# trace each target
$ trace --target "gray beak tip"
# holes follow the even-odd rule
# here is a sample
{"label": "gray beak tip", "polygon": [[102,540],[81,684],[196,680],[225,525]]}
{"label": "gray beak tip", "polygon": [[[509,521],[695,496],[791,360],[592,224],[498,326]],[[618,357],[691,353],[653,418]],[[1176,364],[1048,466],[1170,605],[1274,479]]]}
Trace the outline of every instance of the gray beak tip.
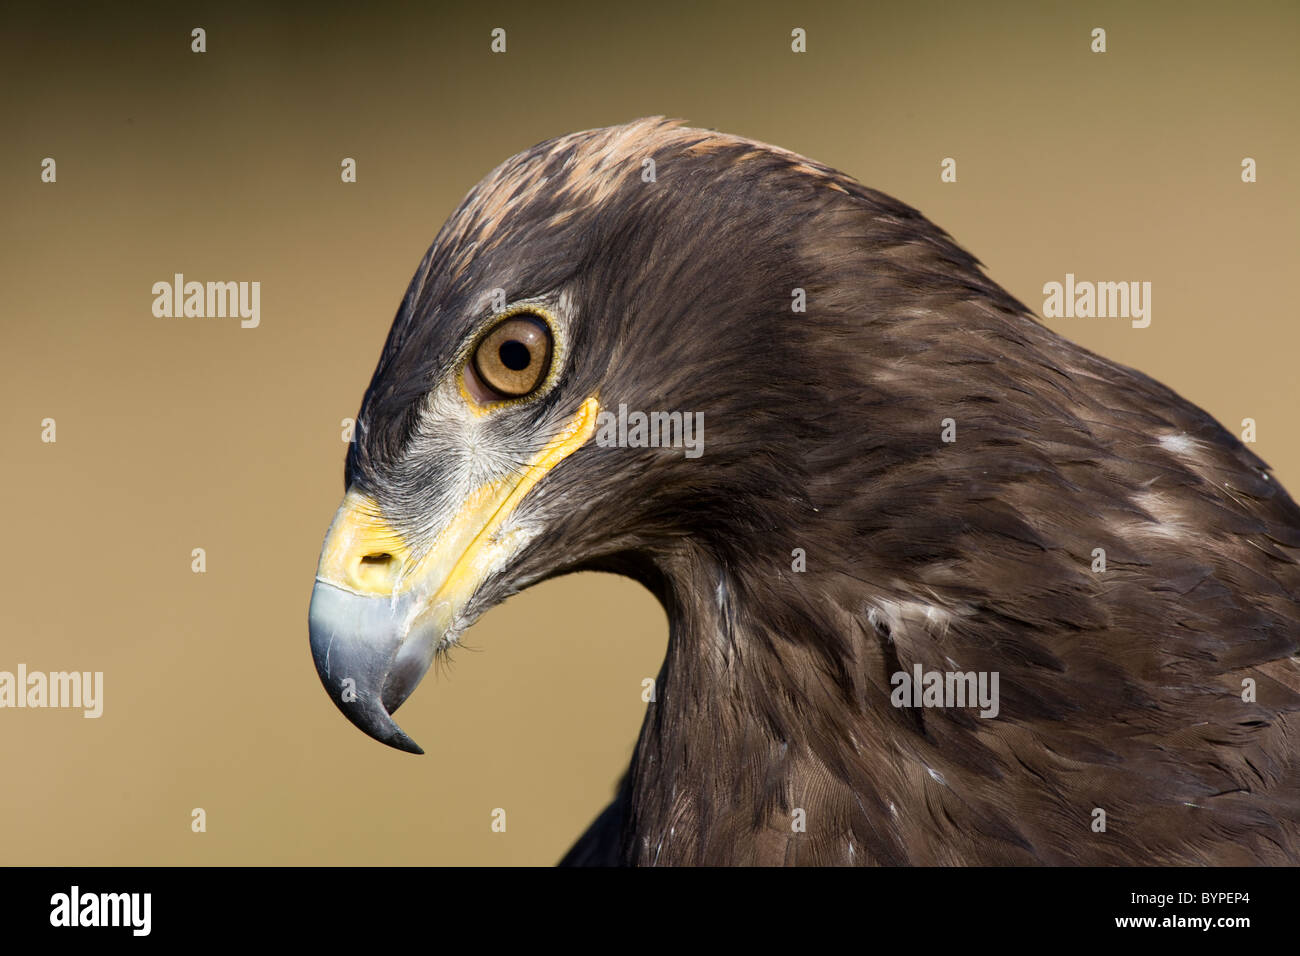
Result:
{"label": "gray beak tip", "polygon": [[418,640],[415,649],[403,653],[403,638],[392,622],[392,613],[386,600],[360,597],[319,581],[314,589],[309,618],[311,648],[318,675],[334,704],[350,722],[369,736],[389,746],[408,753],[425,753],[393,720],[390,714],[405,700],[428,668],[432,654],[427,640]]}
{"label": "gray beak tip", "polygon": [[425,755],[423,749],[415,742],[402,732],[396,738],[384,742],[397,749],[409,753],[420,755]]}

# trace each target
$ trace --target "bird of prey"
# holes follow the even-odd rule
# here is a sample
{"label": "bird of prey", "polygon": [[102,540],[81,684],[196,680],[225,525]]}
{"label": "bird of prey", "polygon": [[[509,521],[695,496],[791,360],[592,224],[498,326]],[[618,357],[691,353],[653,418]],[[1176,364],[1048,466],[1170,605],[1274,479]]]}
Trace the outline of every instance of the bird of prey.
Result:
{"label": "bird of prey", "polygon": [[[564,859],[565,864],[1271,864],[1300,862],[1300,563],[1300,510],[1259,459],[1207,413],[1152,379],[1064,340],[982,272],[981,264],[917,211],[822,164],[759,142],[655,118],[555,138],[506,160],[473,189],[438,233],[407,290],[362,403],[345,467],[345,495],[324,543],[308,617],[315,666],[334,703],[365,733],[402,750],[421,752],[391,717],[432,663],[482,612],[523,588],[562,573],[593,569],[629,575],[659,598],[671,623],[668,648],[630,765],[610,804]],[[695,455],[604,426],[635,411],[702,415],[702,446]],[[952,696],[952,674],[996,679],[997,706],[981,710]],[[927,693],[897,692],[915,676]]]}

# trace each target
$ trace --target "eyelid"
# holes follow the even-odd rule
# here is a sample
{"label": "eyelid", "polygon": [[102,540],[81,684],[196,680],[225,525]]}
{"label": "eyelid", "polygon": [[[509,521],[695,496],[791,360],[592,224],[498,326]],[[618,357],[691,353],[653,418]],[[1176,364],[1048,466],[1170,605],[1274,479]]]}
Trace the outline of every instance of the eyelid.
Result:
{"label": "eyelid", "polygon": [[489,405],[500,404],[502,400],[499,395],[490,389],[483,383],[474,367],[473,354],[465,364],[461,377],[465,391],[480,405]]}

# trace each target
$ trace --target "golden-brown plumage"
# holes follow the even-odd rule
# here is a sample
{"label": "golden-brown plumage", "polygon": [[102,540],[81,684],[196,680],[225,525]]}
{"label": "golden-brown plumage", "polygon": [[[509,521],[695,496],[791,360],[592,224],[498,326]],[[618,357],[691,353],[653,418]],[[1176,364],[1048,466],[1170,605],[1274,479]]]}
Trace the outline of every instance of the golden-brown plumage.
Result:
{"label": "golden-brown plumage", "polygon": [[[412,283],[366,397],[347,475],[415,540],[436,499],[441,463],[413,437],[459,427],[422,406],[423,393],[452,367],[494,287],[512,301],[541,296],[564,311],[573,340],[559,384],[541,400],[500,417],[500,442],[537,428],[596,393],[605,407],[702,411],[708,426],[705,455],[693,460],[663,450],[583,446],[529,493],[527,516],[546,530],[476,592],[467,619],[527,584],[574,569],[601,568],[635,576],[662,600],[672,622],[669,649],[630,769],[615,802],[569,856],[569,863],[706,864],[1296,863],[1300,858],[1300,767],[1297,763],[1300,511],[1257,458],[1207,414],[1159,384],[1061,339],[982,273],[977,262],[915,210],[786,150],[653,119],[554,139],[507,161],[479,185],[441,231]],[[999,715],[985,720],[969,709],[897,708],[890,703],[892,674],[933,669],[999,673]],[[806,290],[807,313],[791,313],[792,289]],[[806,551],[807,570],[792,571],[792,550]],[[958,440],[941,441],[942,420],[951,418]],[[655,182],[640,177],[644,159],[655,160]]]}

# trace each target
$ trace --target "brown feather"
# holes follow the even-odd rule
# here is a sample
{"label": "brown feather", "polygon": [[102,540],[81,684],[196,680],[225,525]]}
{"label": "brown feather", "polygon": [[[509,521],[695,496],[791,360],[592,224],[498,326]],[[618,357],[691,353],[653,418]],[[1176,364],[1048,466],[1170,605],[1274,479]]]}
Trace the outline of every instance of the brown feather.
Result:
{"label": "brown feather", "polygon": [[[827,167],[766,145],[651,119],[553,140],[507,161],[474,190],[438,236],[403,304],[361,415],[366,425],[348,472],[414,527],[430,492],[398,479],[420,388],[447,368],[485,290],[567,297],[574,326],[573,357],[547,407],[511,420],[521,429],[596,392],[605,406],[704,412],[706,453],[696,460],[663,450],[584,447],[533,492],[549,532],[475,599],[479,610],[537,579],[592,567],[636,576],[660,597],[672,622],[668,653],[620,796],[566,862],[657,864],[1207,864],[1300,862],[1300,765],[1297,761],[1300,511],[1261,461],[1203,411],[1151,379],[1093,354],[1049,331],[922,214]],[[897,709],[890,704],[890,674],[927,669],[999,672],[1002,706],[993,720],[959,709]],[[808,313],[790,313],[792,288],[807,290]],[[958,441],[940,441],[941,419],[956,419]],[[791,549],[807,550],[807,572],[791,571]],[[643,158],[656,160],[657,182],[640,179]],[[1106,549],[1107,571],[1091,571],[1093,549]],[[1094,808],[1106,810],[1106,832],[1091,830]],[[1257,682],[1258,700],[1243,702],[1243,679]]]}

